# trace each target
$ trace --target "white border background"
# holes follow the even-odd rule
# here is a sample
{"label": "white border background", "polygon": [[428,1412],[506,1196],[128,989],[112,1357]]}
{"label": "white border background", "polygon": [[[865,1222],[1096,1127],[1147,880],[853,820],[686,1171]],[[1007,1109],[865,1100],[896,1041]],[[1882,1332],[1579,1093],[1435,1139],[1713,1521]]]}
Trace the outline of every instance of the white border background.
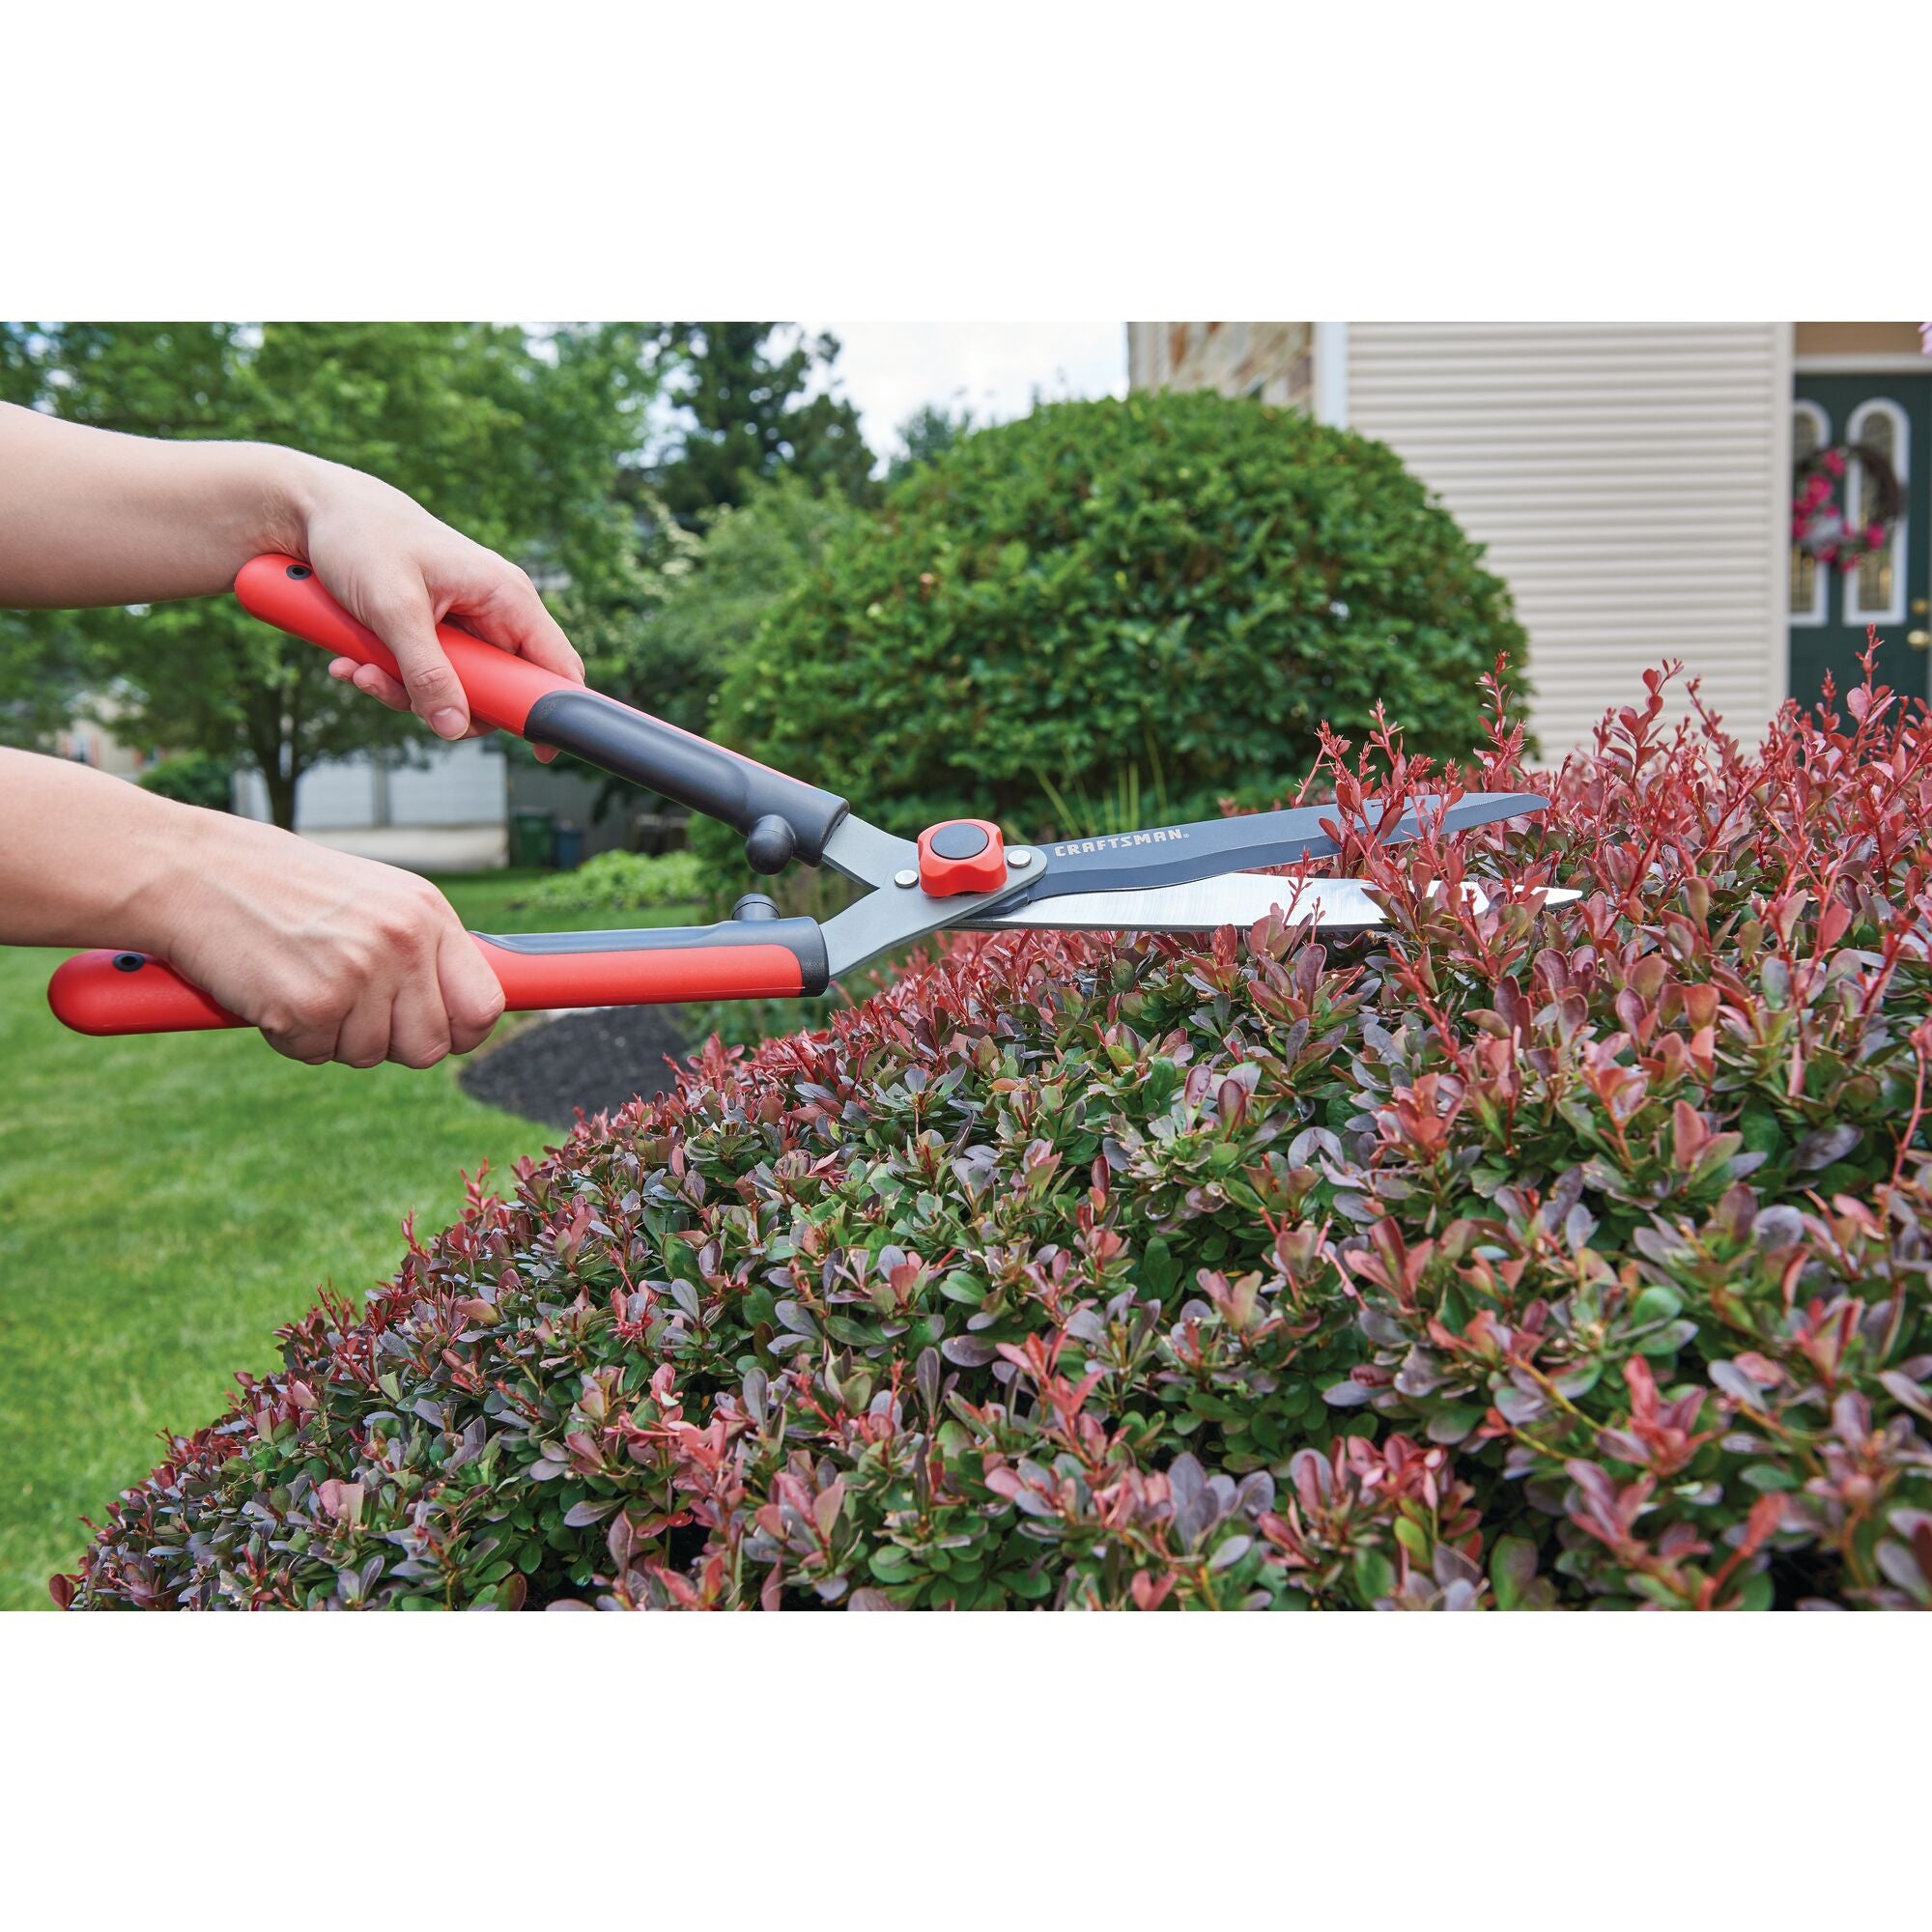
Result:
{"label": "white border background", "polygon": [[[1836,162],[1849,123],[1818,109],[1817,72],[1881,47],[1887,72],[1924,73],[1929,10],[1879,0],[1828,23],[1809,6],[1293,5],[980,4],[668,7],[346,4],[288,11],[205,4],[15,10],[0,103],[0,307],[13,317],[813,315],[1885,316],[1932,310],[1923,270],[1925,171],[1909,127],[1880,130],[1849,184]],[[11,1619],[0,1620],[10,1918],[358,1924],[479,1913],[539,1924],[689,1911],[694,1922],[1149,1923],[1265,1914],[1270,1923],[1813,1924],[1924,1897],[1908,1849],[1919,1840],[1927,1670],[1912,1618],[736,1619]]]}

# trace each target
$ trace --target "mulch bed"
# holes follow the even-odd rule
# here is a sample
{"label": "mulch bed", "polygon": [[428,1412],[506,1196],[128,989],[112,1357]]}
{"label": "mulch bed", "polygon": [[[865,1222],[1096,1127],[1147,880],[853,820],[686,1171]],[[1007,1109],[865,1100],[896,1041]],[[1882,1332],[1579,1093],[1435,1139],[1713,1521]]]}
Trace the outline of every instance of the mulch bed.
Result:
{"label": "mulch bed", "polygon": [[469,1062],[459,1075],[461,1087],[476,1099],[531,1120],[565,1128],[574,1126],[579,1108],[587,1116],[618,1109],[636,1095],[656,1095],[672,1086],[673,1072],[665,1056],[681,1063],[690,1051],[684,1015],[679,1009],[645,1007],[579,1011],[527,1027]]}

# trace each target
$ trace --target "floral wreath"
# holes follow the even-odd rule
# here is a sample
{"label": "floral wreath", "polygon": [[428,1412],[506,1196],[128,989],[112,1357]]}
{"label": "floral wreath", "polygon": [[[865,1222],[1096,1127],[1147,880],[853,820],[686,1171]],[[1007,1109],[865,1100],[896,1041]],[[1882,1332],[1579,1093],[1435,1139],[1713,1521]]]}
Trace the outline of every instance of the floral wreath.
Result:
{"label": "floral wreath", "polygon": [[[1791,535],[1796,545],[1823,564],[1848,571],[1889,544],[1903,501],[1897,475],[1886,454],[1869,443],[1837,443],[1816,451],[1796,466]],[[1855,523],[1838,495],[1851,462],[1856,460],[1875,499],[1875,514],[1863,524]]]}

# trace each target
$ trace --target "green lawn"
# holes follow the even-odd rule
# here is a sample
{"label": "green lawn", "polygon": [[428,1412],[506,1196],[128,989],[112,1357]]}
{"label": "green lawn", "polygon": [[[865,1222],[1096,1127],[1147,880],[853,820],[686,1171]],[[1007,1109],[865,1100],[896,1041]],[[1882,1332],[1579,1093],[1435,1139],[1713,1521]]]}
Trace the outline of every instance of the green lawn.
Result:
{"label": "green lawn", "polygon": [[[86,1540],[78,1516],[95,1515],[158,1459],[157,1433],[200,1427],[222,1409],[235,1372],[275,1364],[274,1328],[303,1311],[322,1281],[359,1293],[393,1270],[403,1251],[398,1223],[412,1208],[426,1229],[445,1224],[461,1208],[460,1168],[504,1167],[556,1135],[470,1100],[456,1085],[452,1061],[433,1070],[310,1068],[280,1059],[251,1033],[108,1040],[71,1035],[53,1021],[43,996],[56,952],[0,949],[0,1609],[47,1606],[46,1575],[74,1561]],[[469,926],[527,930],[536,921],[508,907],[528,873],[440,880]]]}

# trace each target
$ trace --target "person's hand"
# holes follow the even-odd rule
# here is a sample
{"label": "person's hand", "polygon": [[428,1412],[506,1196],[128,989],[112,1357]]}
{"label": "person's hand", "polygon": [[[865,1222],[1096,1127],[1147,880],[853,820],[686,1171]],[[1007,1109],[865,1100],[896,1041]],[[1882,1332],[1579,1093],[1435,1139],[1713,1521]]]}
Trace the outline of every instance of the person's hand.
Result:
{"label": "person's hand", "polygon": [[485,641],[526,657],[543,668],[582,684],[582,662],[544,605],[526,573],[443,524],[404,494],[361,472],[320,462],[304,469],[298,509],[302,534],[300,548],[326,589],[388,645],[403,674],[401,681],[377,668],[341,657],[330,662],[329,674],[397,710],[412,710],[442,739],[460,739],[489,728],[472,723],[465,694],[436,637],[436,624],[447,618]]}
{"label": "person's hand", "polygon": [[278,1052],[314,1065],[332,1060],[362,1068],[389,1060],[419,1068],[480,1044],[503,1010],[502,989],[447,901],[430,883],[411,873],[298,839],[267,824],[177,807],[192,818],[178,821],[179,862],[141,912],[142,942],[240,1017],[260,1029]]}

